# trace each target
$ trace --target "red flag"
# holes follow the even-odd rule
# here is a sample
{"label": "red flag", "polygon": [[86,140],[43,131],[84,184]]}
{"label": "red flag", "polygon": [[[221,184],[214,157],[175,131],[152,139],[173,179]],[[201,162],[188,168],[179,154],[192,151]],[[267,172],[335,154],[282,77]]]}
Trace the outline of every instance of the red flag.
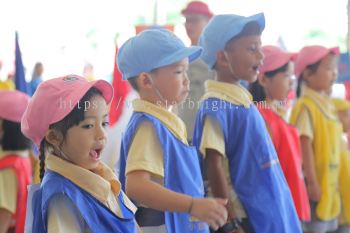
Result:
{"label": "red flag", "polygon": [[114,96],[112,101],[109,115],[110,125],[111,126],[116,123],[119,119],[123,112],[126,97],[130,91],[130,86],[128,82],[122,79],[122,75],[118,68],[117,63],[118,46],[116,46],[115,58],[113,76],[113,80],[112,85],[114,89]]}

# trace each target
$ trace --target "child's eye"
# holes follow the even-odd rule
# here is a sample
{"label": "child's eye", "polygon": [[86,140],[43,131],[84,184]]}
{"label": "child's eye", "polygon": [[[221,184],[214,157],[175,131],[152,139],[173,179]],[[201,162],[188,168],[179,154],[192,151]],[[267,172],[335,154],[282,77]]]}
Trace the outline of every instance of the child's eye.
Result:
{"label": "child's eye", "polygon": [[249,45],[248,50],[253,53],[258,53],[261,47],[258,45],[255,44],[250,46]]}
{"label": "child's eye", "polygon": [[257,47],[253,46],[252,46],[248,48],[249,51],[253,53],[256,53],[258,51]]}
{"label": "child's eye", "polygon": [[337,69],[338,68],[334,65],[330,65],[326,67],[326,69],[331,70]]}
{"label": "child's eye", "polygon": [[82,128],[89,129],[93,127],[93,125],[91,124],[86,124],[82,126]]}
{"label": "child's eye", "polygon": [[103,121],[102,126],[105,127],[109,126],[109,122],[107,121],[105,122],[104,123]]}

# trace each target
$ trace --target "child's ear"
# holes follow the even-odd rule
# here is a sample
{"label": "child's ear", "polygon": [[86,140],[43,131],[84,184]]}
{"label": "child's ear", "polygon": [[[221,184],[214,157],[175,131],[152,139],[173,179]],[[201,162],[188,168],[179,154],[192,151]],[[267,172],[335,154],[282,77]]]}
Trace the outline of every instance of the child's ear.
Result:
{"label": "child's ear", "polygon": [[140,89],[148,89],[152,88],[152,82],[151,78],[149,74],[145,72],[144,72],[140,74],[137,81],[137,84]]}
{"label": "child's ear", "polygon": [[217,59],[216,64],[220,67],[227,67],[228,62],[227,59],[223,50],[219,50],[218,52],[217,50],[216,57],[216,61]]}
{"label": "child's ear", "polygon": [[45,137],[46,141],[55,146],[59,147],[63,141],[63,137],[62,133],[58,132],[58,131],[53,129],[49,129],[46,134]]}
{"label": "child's ear", "polygon": [[307,82],[312,75],[313,73],[310,69],[306,68],[302,73],[303,75],[303,79]]}
{"label": "child's ear", "polygon": [[258,81],[261,86],[265,87],[267,83],[267,77],[264,75],[258,75]]}

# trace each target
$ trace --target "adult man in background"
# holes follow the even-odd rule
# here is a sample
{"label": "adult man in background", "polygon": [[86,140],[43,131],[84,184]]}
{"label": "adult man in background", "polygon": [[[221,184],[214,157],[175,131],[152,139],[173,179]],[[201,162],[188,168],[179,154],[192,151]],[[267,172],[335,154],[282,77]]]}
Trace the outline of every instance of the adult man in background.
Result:
{"label": "adult man in background", "polygon": [[[205,64],[201,59],[198,59],[189,65],[188,75],[190,82],[190,90],[189,94],[187,98],[182,104],[178,105],[178,115],[182,118],[186,125],[187,131],[187,137],[189,141],[192,141],[193,130],[196,114],[198,107],[200,99],[204,93],[204,82],[209,79],[214,79],[214,73],[208,70],[207,66]],[[199,38],[204,27],[206,26],[213,14],[206,3],[199,1],[191,1],[181,12],[186,19],[185,26],[187,34],[191,42],[191,45],[197,45]]]}

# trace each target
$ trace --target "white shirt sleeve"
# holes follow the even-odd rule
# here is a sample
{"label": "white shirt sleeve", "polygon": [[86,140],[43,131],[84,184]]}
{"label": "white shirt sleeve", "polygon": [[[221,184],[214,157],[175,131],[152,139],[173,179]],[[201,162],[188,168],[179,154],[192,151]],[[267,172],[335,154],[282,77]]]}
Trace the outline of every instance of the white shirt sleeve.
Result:
{"label": "white shirt sleeve", "polygon": [[88,227],[76,206],[72,202],[68,197],[62,194],[58,194],[51,199],[49,204],[48,211],[48,233],[91,233]]}

